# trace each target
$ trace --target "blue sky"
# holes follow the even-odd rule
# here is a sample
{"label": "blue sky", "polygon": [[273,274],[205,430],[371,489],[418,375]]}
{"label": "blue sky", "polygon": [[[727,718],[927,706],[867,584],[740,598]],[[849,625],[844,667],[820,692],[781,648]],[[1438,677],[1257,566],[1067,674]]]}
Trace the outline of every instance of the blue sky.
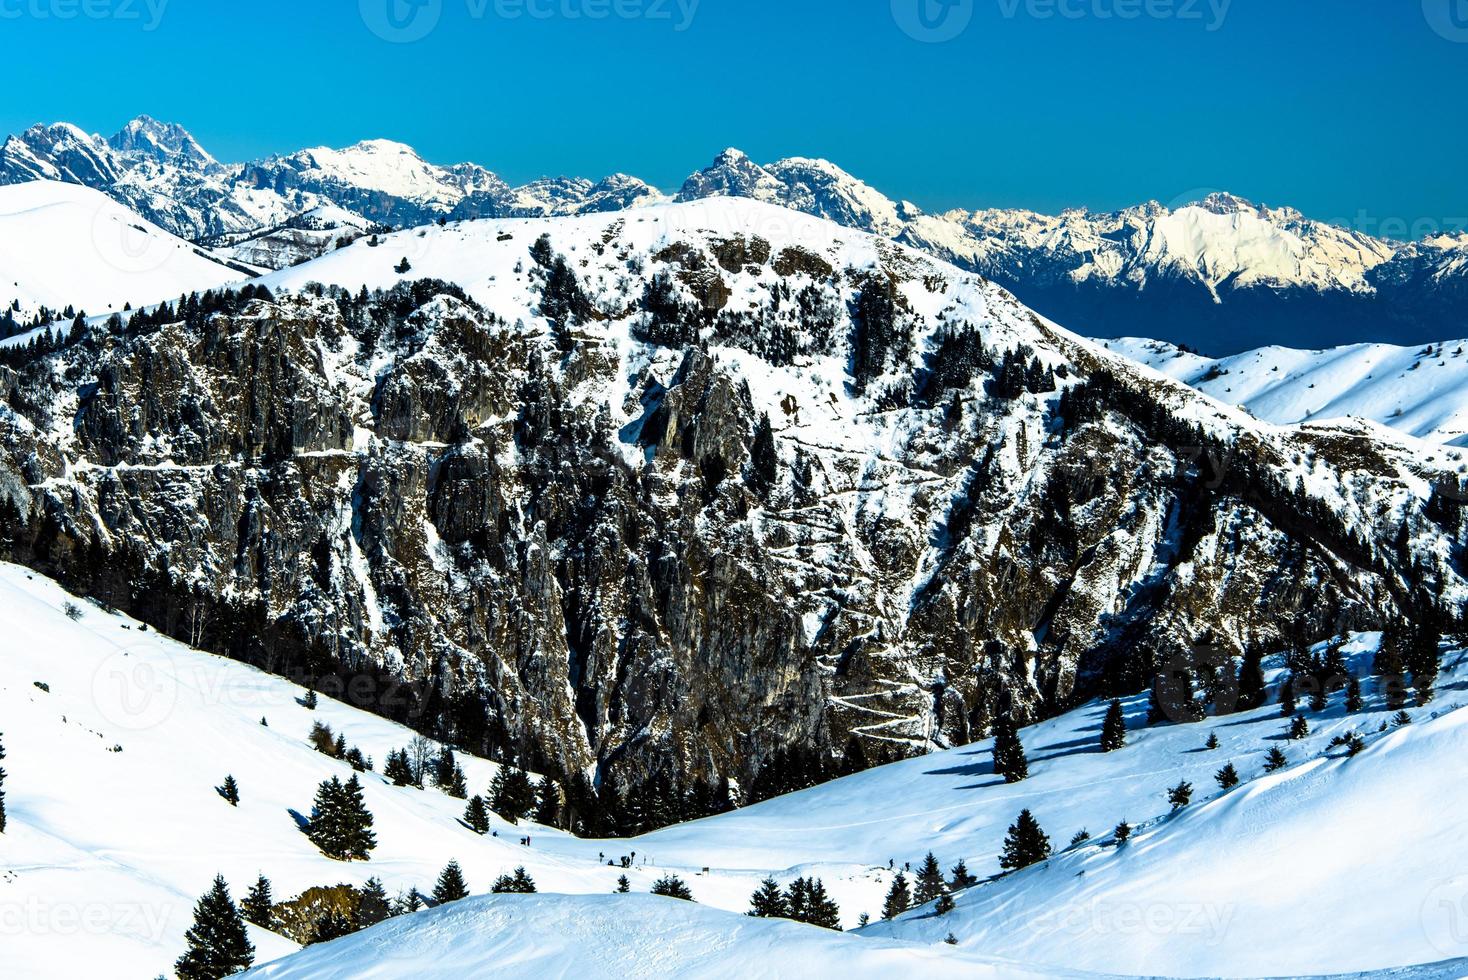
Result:
{"label": "blue sky", "polygon": [[294,0],[0,0],[0,36],[6,40],[6,95],[0,102],[0,130],[62,119],[108,134],[138,112],[183,123],[224,160],[379,136],[410,142],[435,163],[474,160],[516,182],[551,173],[631,172],[670,188],[730,144],[764,161],[787,155],[827,156],[885,192],[929,208],[1006,206],[1111,208],[1153,198],[1167,202],[1215,187],[1381,232],[1384,225],[1450,222],[1468,215],[1468,0]]}

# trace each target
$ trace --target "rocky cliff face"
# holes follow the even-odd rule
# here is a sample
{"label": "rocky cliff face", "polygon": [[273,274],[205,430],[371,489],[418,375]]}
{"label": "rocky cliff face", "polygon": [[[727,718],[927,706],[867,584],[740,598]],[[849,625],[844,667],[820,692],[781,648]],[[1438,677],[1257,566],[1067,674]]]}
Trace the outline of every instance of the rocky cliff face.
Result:
{"label": "rocky cliff face", "polygon": [[1039,320],[998,287],[893,243],[752,201],[714,200],[617,215],[543,221],[462,223],[360,243],[265,281],[273,293],[171,307],[124,329],[100,327],[56,355],[0,371],[0,548],[204,645],[278,669],[363,679],[368,702],[481,752],[513,752],[540,765],[632,784],[656,773],[748,780],[777,750],[800,746],[835,764],[846,754],[915,753],[981,736],[999,711],[1031,718],[1108,687],[1141,687],[1156,670],[1206,643],[1227,650],[1380,625],[1390,616],[1462,609],[1461,501],[1455,470],[1369,432],[1337,427],[1270,428]]}

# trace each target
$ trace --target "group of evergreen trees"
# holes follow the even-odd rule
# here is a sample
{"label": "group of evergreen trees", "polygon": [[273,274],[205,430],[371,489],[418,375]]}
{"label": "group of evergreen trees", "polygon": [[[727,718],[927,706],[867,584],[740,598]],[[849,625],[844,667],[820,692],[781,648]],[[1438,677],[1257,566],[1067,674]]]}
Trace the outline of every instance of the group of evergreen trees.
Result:
{"label": "group of evergreen trees", "polygon": [[359,779],[354,773],[344,785],[336,776],[320,784],[305,832],[322,852],[333,859],[345,861],[368,860],[371,852],[376,846],[372,815],[366,808]]}
{"label": "group of evergreen trees", "polygon": [[884,900],[882,915],[884,919],[892,919],[915,907],[936,901],[935,911],[942,916],[954,907],[952,894],[978,885],[978,879],[969,872],[964,861],[960,859],[951,871],[949,878],[945,880],[936,856],[929,851],[910,883],[905,871],[898,872]]}
{"label": "group of evergreen trees", "polygon": [[747,914],[754,917],[787,919],[840,931],[840,913],[838,904],[828,896],[821,879],[800,877],[794,880],[783,893],[773,877],[764,880],[751,898],[751,909]]}
{"label": "group of evergreen trees", "polygon": [[[347,744],[344,735],[334,733],[328,724],[321,722],[314,722],[307,741],[319,752],[329,757],[345,761],[357,772],[368,772],[373,770],[373,759],[363,754],[359,748]],[[307,706],[312,707],[316,702],[316,692],[312,689],[307,696]]]}
{"label": "group of evergreen trees", "polygon": [[230,895],[227,883],[222,876],[216,876],[211,888],[196,904],[193,924],[186,934],[186,952],[175,962],[175,972],[180,980],[217,980],[248,969],[253,964],[255,948],[248,938],[245,921]]}
{"label": "group of evergreen trees", "polygon": [[[6,773],[3,767],[0,767],[0,834],[5,833],[7,822],[5,806],[5,787]],[[0,761],[5,760],[5,752],[3,744],[3,735],[0,735]]]}

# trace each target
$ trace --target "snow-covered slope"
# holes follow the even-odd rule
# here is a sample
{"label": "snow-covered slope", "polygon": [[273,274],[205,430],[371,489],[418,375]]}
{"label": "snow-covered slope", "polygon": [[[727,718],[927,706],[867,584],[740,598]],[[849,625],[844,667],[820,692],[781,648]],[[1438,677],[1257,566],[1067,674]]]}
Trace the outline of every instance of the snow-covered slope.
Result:
{"label": "snow-covered slope", "polygon": [[[938,941],[953,930],[968,948],[998,949],[1029,962],[1077,965],[1128,973],[1256,975],[1377,969],[1468,953],[1463,917],[1468,906],[1468,845],[1456,778],[1468,749],[1468,712],[1435,705],[1409,725],[1379,736],[1355,759],[1338,750],[1323,758],[1276,737],[1272,743],[1301,758],[1301,764],[1276,774],[1258,775],[1258,742],[1246,756],[1231,745],[1204,758],[1234,761],[1253,782],[1141,829],[1122,848],[1104,840],[1074,847],[1050,861],[962,895],[953,914],[938,918],[928,909],[870,928],[871,934]],[[1340,719],[1338,710],[1326,727],[1372,730],[1373,718]],[[1167,776],[1207,784],[1181,764]]]}
{"label": "snow-covered slope", "polygon": [[0,304],[19,299],[22,319],[43,305],[56,312],[69,305],[93,315],[103,315],[129,304],[138,307],[243,279],[244,275],[138,216],[99,191],[51,179],[0,187]]}
{"label": "snow-covered slope", "polygon": [[[896,868],[934,850],[946,870],[961,858],[981,878],[994,874],[1006,826],[1027,806],[1060,844],[1085,827],[1099,840],[1122,818],[1140,829],[1124,851],[1089,843],[1034,869],[960,893],[956,912],[937,920],[923,912],[864,931],[916,940],[915,946],[761,922],[649,898],[499,898],[401,919],[261,972],[279,978],[466,976],[490,962],[518,977],[565,971],[593,975],[808,975],[817,972],[1033,975],[1007,961],[1111,972],[1208,976],[1300,974],[1431,963],[1468,953],[1436,902],[1463,898],[1468,852],[1453,773],[1468,744],[1468,674],[1461,651],[1447,654],[1437,700],[1405,730],[1375,734],[1390,717],[1369,679],[1366,712],[1346,716],[1337,693],[1306,741],[1280,742],[1283,723],[1275,706],[1192,725],[1144,727],[1145,698],[1127,699],[1128,747],[1104,756],[1094,748],[1102,705],[1093,704],[1022,732],[1032,777],[1011,786],[993,776],[987,742],[879,768],[742,810],[627,841],[578,840],[552,829],[493,821],[498,837],[477,837],[458,820],[463,804],[436,791],[392,787],[371,774],[363,782],[380,844],[369,863],[345,865],[324,859],[296,827],[319,781],[349,770],[306,745],[308,726],[322,720],[378,760],[411,737],[407,730],[328,699],[308,712],[299,687],[236,663],[185,649],[13,566],[0,566],[0,602],[8,641],[0,666],[0,726],[8,756],[0,902],[30,917],[6,938],[6,973],[13,978],[158,974],[178,955],[196,896],[221,872],[239,893],[263,871],[282,900],[309,886],[383,878],[391,893],[415,885],[426,890],[450,857],[462,862],[472,891],[483,894],[492,878],[523,863],[545,893],[607,897],[624,872],[638,894],[670,870],[686,879],[700,905],[742,913],[759,877],[822,876],[851,927],[861,911],[875,914]],[[1355,760],[1322,759],[1334,734],[1365,732],[1372,745]],[[1198,787],[1192,809],[1167,819],[1166,789],[1185,778]],[[1116,944],[1097,932],[1145,912],[1151,929]],[[260,962],[291,952],[292,943],[252,928]],[[494,766],[461,755],[472,791],[483,792]],[[1276,776],[1259,776],[1263,753],[1281,746],[1293,765]],[[1246,782],[1220,794],[1210,774],[1233,761]],[[1374,636],[1348,645],[1354,671],[1366,673]],[[242,802],[233,809],[214,790],[227,773],[238,779]],[[1051,918],[1060,909],[1086,909],[1080,921]],[[63,615],[67,600],[84,610],[79,622]],[[635,853],[628,870],[604,860]],[[961,940],[955,952],[940,942],[951,930]],[[1202,750],[1209,733],[1221,739],[1218,751]]]}
{"label": "snow-covered slope", "polygon": [[779,920],[759,919],[649,895],[586,897],[498,896],[472,899],[405,919],[392,920],[373,930],[309,949],[243,975],[251,980],[463,980],[474,977],[622,979],[627,978],[782,978],[839,977],[878,980],[911,976],[1018,980],[1093,976],[1066,970],[1037,970],[976,955],[948,946],[856,937]]}
{"label": "snow-covered slope", "polygon": [[1203,357],[1160,341],[1128,338],[1106,342],[1106,346],[1190,385],[1223,402],[1243,407],[1259,418],[1279,424],[1353,416],[1363,418],[1428,441],[1464,446],[1468,441],[1468,341],[1452,341],[1407,348],[1382,344],[1365,344],[1311,351],[1271,347],[1218,359]]}

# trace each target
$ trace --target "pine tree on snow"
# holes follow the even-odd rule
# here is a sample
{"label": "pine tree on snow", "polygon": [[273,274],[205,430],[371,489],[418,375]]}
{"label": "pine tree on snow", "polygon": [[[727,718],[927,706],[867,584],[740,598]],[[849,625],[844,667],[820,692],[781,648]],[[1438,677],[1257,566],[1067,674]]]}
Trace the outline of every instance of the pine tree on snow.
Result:
{"label": "pine tree on snow", "polygon": [[1277,747],[1273,747],[1267,755],[1264,770],[1268,774],[1284,768],[1288,765],[1288,760],[1285,754]]}
{"label": "pine tree on snow", "polygon": [[1308,737],[1310,730],[1308,723],[1303,715],[1296,715],[1293,719],[1289,730],[1286,737],[1291,740],[1300,740]]}
{"label": "pine tree on snow", "polygon": [[938,899],[935,905],[935,911],[937,915],[942,916],[946,915],[956,907],[956,903],[946,889],[945,889]]}
{"label": "pine tree on snow", "polygon": [[993,759],[995,773],[1003,777],[1007,783],[1016,783],[1028,778],[1027,760],[1016,728],[1011,718],[1007,714],[995,721],[994,732]]}
{"label": "pine tree on snow", "polygon": [[772,878],[765,878],[751,897],[751,908],[747,914],[753,917],[772,918],[789,918],[788,906],[777,882]]}
{"label": "pine tree on snow", "polygon": [[[4,791],[6,776],[5,770],[0,766],[0,833],[4,833],[6,828],[5,794]],[[5,751],[3,745],[3,736],[0,736],[0,761],[3,761],[5,757]]]}
{"label": "pine tree on snow", "polygon": [[244,920],[229,894],[228,886],[222,876],[217,876],[211,889],[196,903],[194,924],[186,933],[187,950],[174,964],[179,980],[218,980],[249,968],[253,964],[255,950],[249,940]]}
{"label": "pine tree on snow", "polygon": [[1351,676],[1348,682],[1345,706],[1348,713],[1355,713],[1361,711],[1364,705],[1360,680],[1356,676]]}
{"label": "pine tree on snow", "polygon": [[272,890],[270,881],[261,873],[245,898],[240,904],[240,910],[245,920],[261,928],[272,929],[274,920]]}
{"label": "pine tree on snow", "polygon": [[1215,777],[1217,782],[1221,789],[1227,790],[1237,785],[1239,781],[1239,776],[1236,769],[1231,762],[1216,773]]}
{"label": "pine tree on snow", "polygon": [[1174,810],[1184,808],[1190,803],[1193,790],[1192,784],[1184,780],[1169,791],[1169,802]]}
{"label": "pine tree on snow", "polygon": [[1126,738],[1126,728],[1124,712],[1120,700],[1113,700],[1109,706],[1103,722],[1100,740],[1100,745],[1103,752],[1110,752],[1118,750],[1125,746]]}
{"label": "pine tree on snow", "polygon": [[899,872],[895,878],[884,901],[882,914],[884,919],[890,920],[895,918],[907,911],[911,906],[911,895],[907,878],[903,873]]}
{"label": "pine tree on snow", "polygon": [[667,875],[655,882],[651,890],[652,894],[691,902],[694,900],[691,892],[685,882],[673,875]]}
{"label": "pine tree on snow", "polygon": [[942,871],[934,854],[930,851],[926,856],[924,861],[916,876],[915,904],[922,905],[935,900],[942,894],[945,885]]}
{"label": "pine tree on snow", "polygon": [[807,879],[802,876],[795,879],[791,884],[785,895],[786,916],[794,921],[803,922],[808,921],[810,908],[811,886]]}
{"label": "pine tree on snow", "polygon": [[1295,715],[1297,710],[1297,700],[1295,692],[1295,680],[1293,674],[1285,678],[1281,686],[1279,700],[1282,717],[1289,717]]}
{"label": "pine tree on snow", "polygon": [[618,881],[618,886],[614,892],[618,894],[625,894],[630,893],[630,881],[626,875],[620,875]]}
{"label": "pine tree on snow", "polygon": [[1029,810],[1025,808],[1008,831],[1000,861],[1001,868],[1008,870],[1018,870],[1048,859],[1051,853],[1050,841]]}
{"label": "pine tree on snow", "polygon": [[383,772],[384,776],[396,786],[403,787],[415,784],[412,767],[405,750],[394,750],[389,753]]}
{"label": "pine tree on snow", "polygon": [[836,931],[841,931],[839,906],[828,894],[821,879],[812,879],[808,885],[807,908],[805,922],[812,925]]}
{"label": "pine tree on snow", "polygon": [[461,766],[454,764],[446,784],[443,788],[445,793],[452,798],[459,799],[467,798],[468,793],[465,773]]}
{"label": "pine tree on snow", "polygon": [[461,900],[469,895],[469,891],[460,867],[456,860],[451,860],[441,873],[433,891],[433,898],[437,904],[442,905]]}
{"label": "pine tree on snow", "polygon": [[465,813],[465,820],[472,830],[481,835],[487,834],[490,829],[490,822],[489,811],[483,797],[476,795],[470,800]]}
{"label": "pine tree on snow", "polygon": [[978,884],[978,879],[970,873],[964,860],[960,859],[951,871],[950,884],[951,891],[959,891],[973,887]]}
{"label": "pine tree on snow", "polygon": [[1116,842],[1118,846],[1123,845],[1129,840],[1132,833],[1132,829],[1130,824],[1124,820],[1118,824],[1113,833]]}
{"label": "pine tree on snow", "polygon": [[237,807],[240,801],[238,786],[232,775],[227,775],[218,791],[221,797],[231,805]]}
{"label": "pine tree on snow", "polygon": [[359,891],[359,899],[356,914],[355,926],[359,929],[364,929],[386,920],[392,914],[391,905],[382,881],[374,875]]}

